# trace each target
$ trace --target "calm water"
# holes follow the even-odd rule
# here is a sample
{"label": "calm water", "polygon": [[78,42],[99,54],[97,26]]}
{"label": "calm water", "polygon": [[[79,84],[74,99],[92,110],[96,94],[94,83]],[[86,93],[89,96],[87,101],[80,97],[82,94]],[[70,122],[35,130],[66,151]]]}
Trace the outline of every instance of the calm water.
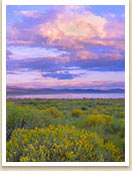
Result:
{"label": "calm water", "polygon": [[8,96],[6,97],[19,98],[33,98],[31,99],[38,98],[51,99],[55,99],[53,98],[58,99],[65,98],[72,99],[70,98],[74,99],[89,98],[125,98],[125,94],[121,93],[106,93],[98,94],[88,93],[90,94],[86,93],[80,94],[65,93],[65,94],[42,94],[38,95],[40,94],[34,95],[35,94],[31,95],[20,95],[12,96]]}

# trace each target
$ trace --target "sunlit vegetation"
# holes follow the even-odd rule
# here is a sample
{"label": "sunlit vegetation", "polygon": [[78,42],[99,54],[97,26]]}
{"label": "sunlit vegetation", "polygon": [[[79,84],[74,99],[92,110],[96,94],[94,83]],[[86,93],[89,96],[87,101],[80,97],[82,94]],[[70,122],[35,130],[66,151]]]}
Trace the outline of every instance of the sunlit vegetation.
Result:
{"label": "sunlit vegetation", "polygon": [[10,162],[60,162],[121,162],[125,160],[125,122],[124,99],[49,99],[34,99],[36,100],[28,99],[14,99],[8,98],[7,101],[6,127],[7,139],[7,161]]}
{"label": "sunlit vegetation", "polygon": [[72,116],[74,116],[78,117],[84,113],[80,110],[72,110]]}

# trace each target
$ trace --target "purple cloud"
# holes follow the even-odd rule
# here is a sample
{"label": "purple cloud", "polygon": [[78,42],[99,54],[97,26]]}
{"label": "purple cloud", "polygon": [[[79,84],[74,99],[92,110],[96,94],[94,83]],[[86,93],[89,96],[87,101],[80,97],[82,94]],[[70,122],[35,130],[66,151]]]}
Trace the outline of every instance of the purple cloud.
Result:
{"label": "purple cloud", "polygon": [[79,77],[81,75],[79,74],[72,74],[67,71],[60,73],[55,73],[57,72],[53,73],[51,72],[46,74],[42,74],[43,77],[58,78],[56,79],[63,80],[67,80],[68,78],[68,80],[72,79],[76,77]]}

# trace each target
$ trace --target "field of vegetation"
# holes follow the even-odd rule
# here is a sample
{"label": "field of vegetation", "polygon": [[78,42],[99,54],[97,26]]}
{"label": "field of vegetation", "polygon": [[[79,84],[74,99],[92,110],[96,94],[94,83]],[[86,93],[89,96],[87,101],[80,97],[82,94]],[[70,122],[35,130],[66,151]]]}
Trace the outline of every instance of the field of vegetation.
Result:
{"label": "field of vegetation", "polygon": [[6,160],[9,162],[121,162],[125,160],[125,113],[124,109],[125,105],[124,99],[34,99],[19,99],[7,98],[6,129],[7,136],[6,153]]}

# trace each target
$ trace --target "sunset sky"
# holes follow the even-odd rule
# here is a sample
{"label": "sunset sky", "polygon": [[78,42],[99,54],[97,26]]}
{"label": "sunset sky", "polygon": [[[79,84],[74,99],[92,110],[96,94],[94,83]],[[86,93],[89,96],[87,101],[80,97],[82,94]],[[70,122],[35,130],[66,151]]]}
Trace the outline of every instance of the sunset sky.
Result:
{"label": "sunset sky", "polygon": [[7,86],[26,88],[54,88],[58,89],[63,88],[75,89],[73,88],[90,89],[112,89],[119,88],[124,89],[125,73],[125,6],[120,6],[110,5],[104,6],[100,5],[86,6],[48,6],[40,5],[42,6],[24,5],[19,6],[17,5],[8,5],[7,8],[7,79]]}

